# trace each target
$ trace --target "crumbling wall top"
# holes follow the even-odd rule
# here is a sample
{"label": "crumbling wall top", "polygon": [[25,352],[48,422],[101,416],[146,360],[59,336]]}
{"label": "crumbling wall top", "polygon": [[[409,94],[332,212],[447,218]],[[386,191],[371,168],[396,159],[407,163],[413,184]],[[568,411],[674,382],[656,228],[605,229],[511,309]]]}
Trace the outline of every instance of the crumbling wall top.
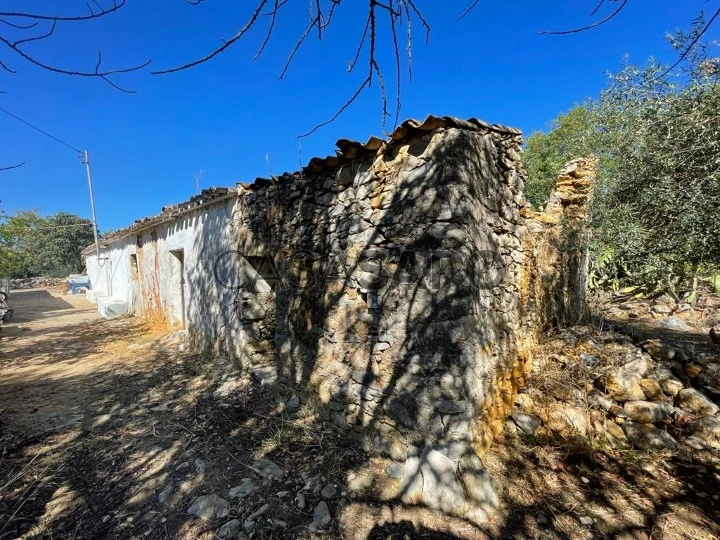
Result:
{"label": "crumbling wall top", "polygon": [[257,178],[253,184],[239,183],[238,187],[253,191],[265,188],[275,182],[282,183],[296,180],[303,177],[314,177],[326,175],[335,172],[344,165],[354,162],[370,162],[379,155],[388,153],[398,146],[416,138],[439,129],[457,128],[470,131],[487,133],[492,132],[508,136],[521,136],[522,132],[515,128],[497,124],[490,124],[475,118],[464,120],[450,116],[439,116],[428,115],[424,121],[409,119],[401,123],[389,136],[386,140],[374,136],[369,138],[367,142],[363,143],[346,139],[341,139],[336,142],[336,155],[323,158],[317,157],[312,158],[302,170],[292,173],[287,172],[277,177],[267,178]]}

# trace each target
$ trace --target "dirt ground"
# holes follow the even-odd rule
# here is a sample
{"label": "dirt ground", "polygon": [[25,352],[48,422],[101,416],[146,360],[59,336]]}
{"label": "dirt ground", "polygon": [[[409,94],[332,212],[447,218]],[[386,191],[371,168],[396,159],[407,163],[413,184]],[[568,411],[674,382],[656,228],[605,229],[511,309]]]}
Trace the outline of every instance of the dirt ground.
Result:
{"label": "dirt ground", "polygon": [[[221,359],[202,357],[185,349],[182,334],[159,336],[134,318],[98,319],[94,307],[81,296],[71,296],[57,290],[38,289],[14,292],[9,303],[16,309],[13,321],[0,332],[0,538],[217,538],[222,525],[236,517],[242,525],[250,518],[257,523],[248,536],[255,538],[450,539],[463,538],[720,538],[719,470],[716,455],[698,456],[689,460],[651,452],[619,451],[550,438],[528,438],[510,430],[502,436],[484,462],[502,489],[502,506],[483,528],[421,508],[407,507],[382,495],[382,484],[371,490],[353,490],[351,481],[368,470],[382,473],[386,464],[364,454],[353,441],[327,426],[304,407],[292,413],[284,409],[289,394],[265,388]],[[217,519],[200,519],[187,512],[197,495],[216,494],[231,501],[228,515]],[[325,498],[333,520],[319,533],[309,532],[315,506]],[[274,461],[282,471],[282,479],[259,476],[252,464],[261,457]],[[256,486],[253,494],[243,500],[230,499],[227,491],[247,478]],[[337,488],[330,497],[308,487],[308,478]]]}

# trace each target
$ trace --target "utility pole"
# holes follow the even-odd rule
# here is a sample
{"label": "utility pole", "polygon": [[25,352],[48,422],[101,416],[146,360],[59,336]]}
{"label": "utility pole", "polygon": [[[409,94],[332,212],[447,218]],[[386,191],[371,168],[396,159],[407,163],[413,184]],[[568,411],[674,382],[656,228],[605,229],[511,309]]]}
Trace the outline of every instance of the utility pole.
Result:
{"label": "utility pole", "polygon": [[[100,248],[98,234],[98,228],[96,215],[95,204],[92,180],[90,167],[89,154],[87,150],[80,152],[80,162],[85,164],[89,189],[94,237],[98,265],[102,267],[101,262]],[[107,263],[108,259],[106,259],[105,269],[106,285],[106,292],[109,296],[112,294],[109,270]]]}

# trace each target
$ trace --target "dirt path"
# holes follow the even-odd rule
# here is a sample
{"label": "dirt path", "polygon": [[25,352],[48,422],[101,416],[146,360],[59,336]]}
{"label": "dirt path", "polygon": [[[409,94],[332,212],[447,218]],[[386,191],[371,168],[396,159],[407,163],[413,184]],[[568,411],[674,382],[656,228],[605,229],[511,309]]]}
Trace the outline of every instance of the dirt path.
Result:
{"label": "dirt path", "polygon": [[[553,435],[524,436],[509,424],[484,461],[489,471],[503,486],[501,507],[483,528],[420,507],[403,505],[396,500],[397,481],[388,474],[387,461],[367,457],[353,440],[328,426],[305,406],[287,411],[288,389],[264,387],[223,360],[186,351],[180,335],[159,336],[150,332],[137,318],[97,319],[94,307],[82,298],[38,288],[13,294],[10,304],[16,309],[14,321],[0,332],[0,540],[12,538],[333,538],[363,539],[414,538],[446,539],[473,538],[720,538],[720,459],[716,450],[688,455],[614,449]],[[544,367],[534,376],[557,376],[561,388],[578,386],[567,368],[583,356],[575,341],[591,343],[600,351],[629,346],[623,334],[608,341],[599,329],[580,327],[561,334],[558,349],[547,349],[548,356],[565,359],[555,373]],[[205,494],[223,498],[227,505],[221,512],[200,518],[190,514],[191,504]],[[320,505],[327,505],[330,521],[311,534],[309,527]],[[275,477],[259,474],[258,459],[277,464]]]}
{"label": "dirt path", "polygon": [[[0,332],[0,538],[215,538],[214,530],[234,517],[242,518],[262,509],[263,521],[252,527],[257,538],[294,538],[306,535],[319,495],[310,493],[302,509],[292,499],[303,471],[321,475],[327,480],[344,475],[344,468],[356,463],[357,448],[344,448],[345,443],[308,416],[292,420],[282,412],[283,397],[264,388],[226,363],[186,352],[180,335],[157,336],[135,318],[97,319],[94,306],[83,299],[52,290],[40,289],[14,292],[10,303],[16,310],[14,320]],[[228,515],[202,520],[187,513],[193,499],[211,493],[230,500]],[[294,478],[269,479],[257,474],[251,464],[262,458],[271,459]],[[240,502],[228,496],[228,490],[246,478],[252,479],[253,494]]]}
{"label": "dirt path", "polygon": [[[0,336],[0,407],[4,411],[5,428],[11,431],[38,434],[64,425],[83,413],[85,404],[77,398],[82,395],[71,381],[92,372],[97,365],[98,355],[91,362],[77,362],[80,358],[90,353],[99,346],[103,339],[103,335],[93,335],[97,316],[96,308],[81,295],[66,295],[45,289],[30,289],[13,292],[9,303],[15,310],[13,320],[4,326]],[[57,380],[66,380],[67,384],[57,385]],[[47,389],[52,389],[51,400],[47,394]]]}

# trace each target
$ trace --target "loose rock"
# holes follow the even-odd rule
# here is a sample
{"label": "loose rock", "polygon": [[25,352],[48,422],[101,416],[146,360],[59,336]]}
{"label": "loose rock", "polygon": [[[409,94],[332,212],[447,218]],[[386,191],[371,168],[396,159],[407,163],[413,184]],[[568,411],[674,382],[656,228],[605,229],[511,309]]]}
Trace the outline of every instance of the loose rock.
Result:
{"label": "loose rock", "polygon": [[529,435],[534,436],[541,423],[541,419],[537,416],[530,414],[518,412],[511,415],[516,425],[525,433]]}
{"label": "loose rock", "polygon": [[700,438],[705,444],[715,448],[720,448],[720,418],[717,416],[709,416],[700,418],[689,426],[689,429],[694,437]]}
{"label": "loose rock", "polygon": [[336,487],[335,486],[331,484],[327,484],[322,489],[320,494],[322,498],[327,500],[331,499],[336,495],[337,491]]}
{"label": "loose rock", "polygon": [[430,508],[457,515],[463,515],[469,508],[469,504],[465,498],[463,491],[457,480],[454,462],[443,454],[433,449],[426,448],[420,458],[420,469],[423,478],[422,503]]}
{"label": "loose rock", "polygon": [[655,423],[664,421],[668,419],[670,415],[671,409],[669,405],[662,403],[654,403],[646,401],[627,401],[624,405],[624,410],[630,420],[641,423]]}
{"label": "loose rock", "polygon": [[664,431],[647,424],[642,424],[631,422],[626,422],[623,426],[625,434],[630,442],[636,447],[642,450],[670,450],[675,451],[678,447],[677,442],[671,435]]}
{"label": "loose rock", "polygon": [[645,394],[648,399],[654,401],[661,401],[665,399],[662,387],[657,379],[651,378],[645,378],[640,380],[640,384],[641,388]]}
{"label": "loose rock", "polygon": [[493,510],[498,508],[500,504],[500,499],[495,489],[490,476],[479,457],[474,452],[463,456],[460,460],[458,466],[458,475],[468,497],[474,502],[478,504],[485,510]]}
{"label": "loose rock", "polygon": [[617,401],[638,400],[645,400],[646,397],[640,385],[642,377],[638,372],[625,370],[622,367],[611,372],[602,380],[606,391]]}
{"label": "loose rock", "polygon": [[683,321],[677,318],[673,317],[666,317],[657,323],[658,327],[679,332],[691,332],[693,331],[692,327]]}
{"label": "loose rock", "polygon": [[268,459],[263,458],[258,460],[253,463],[253,467],[256,472],[261,475],[279,481],[284,477],[284,473],[282,469],[275,463]]}
{"label": "loose rock", "polygon": [[197,517],[209,520],[219,519],[227,516],[230,510],[230,503],[224,499],[214,494],[204,495],[196,498],[188,510],[188,513]]}
{"label": "loose rock", "polygon": [[660,385],[664,393],[668,394],[668,395],[673,397],[677,395],[684,387],[683,383],[679,380],[673,376],[669,376],[659,380]]}
{"label": "loose rock", "polygon": [[173,485],[171,484],[167,486],[159,493],[158,498],[158,500],[160,504],[164,504],[168,499],[172,493],[173,489]]}
{"label": "loose rock", "polygon": [[300,399],[297,395],[293,395],[286,403],[285,407],[286,411],[293,411],[297,410],[300,406]]}
{"label": "loose rock", "polygon": [[252,368],[251,367],[250,372],[257,382],[263,386],[272,386],[276,384],[278,380],[278,376],[276,367],[270,366],[256,366]]}
{"label": "loose rock", "polygon": [[327,505],[323,500],[315,508],[313,514],[313,520],[308,527],[311,532],[316,532],[322,529],[330,523],[332,518]]}
{"label": "loose rock", "polygon": [[545,423],[547,428],[550,430],[566,436],[575,434],[586,435],[588,431],[588,425],[586,415],[582,410],[567,404],[559,403],[555,403],[550,406]]}
{"label": "loose rock", "polygon": [[231,498],[236,499],[243,499],[248,497],[254,493],[255,489],[255,485],[250,478],[243,478],[241,482],[238,486],[231,488],[228,493]]}
{"label": "loose rock", "polygon": [[216,533],[218,537],[222,539],[229,538],[236,538],[240,533],[241,524],[238,519],[234,519],[229,521],[220,527]]}
{"label": "loose rock", "polygon": [[707,398],[704,394],[693,388],[687,388],[680,391],[677,396],[677,401],[679,406],[684,409],[695,414],[700,415],[707,416],[716,414],[720,409],[719,407]]}
{"label": "loose rock", "polygon": [[247,517],[246,521],[255,522],[256,522],[258,518],[267,513],[270,508],[270,505],[266,503],[267,504],[264,504],[257,510],[249,516]]}

